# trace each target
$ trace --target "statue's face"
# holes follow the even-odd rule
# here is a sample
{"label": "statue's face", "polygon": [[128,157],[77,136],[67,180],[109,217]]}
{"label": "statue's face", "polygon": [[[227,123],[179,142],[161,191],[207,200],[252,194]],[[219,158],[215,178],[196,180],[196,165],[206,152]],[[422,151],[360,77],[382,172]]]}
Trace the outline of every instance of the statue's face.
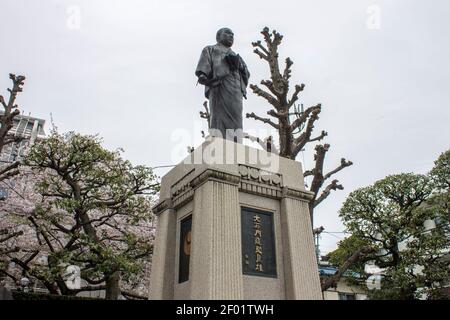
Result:
{"label": "statue's face", "polygon": [[226,47],[230,47],[233,45],[234,41],[234,34],[231,29],[225,28],[223,30],[222,28],[218,37],[218,42],[226,46]]}

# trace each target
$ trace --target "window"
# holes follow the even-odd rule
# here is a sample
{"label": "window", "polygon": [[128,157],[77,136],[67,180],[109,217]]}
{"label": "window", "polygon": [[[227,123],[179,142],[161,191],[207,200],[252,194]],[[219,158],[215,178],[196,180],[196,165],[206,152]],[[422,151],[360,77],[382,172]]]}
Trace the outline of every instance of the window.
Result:
{"label": "window", "polygon": [[353,293],[339,293],[339,300],[356,300],[355,294]]}

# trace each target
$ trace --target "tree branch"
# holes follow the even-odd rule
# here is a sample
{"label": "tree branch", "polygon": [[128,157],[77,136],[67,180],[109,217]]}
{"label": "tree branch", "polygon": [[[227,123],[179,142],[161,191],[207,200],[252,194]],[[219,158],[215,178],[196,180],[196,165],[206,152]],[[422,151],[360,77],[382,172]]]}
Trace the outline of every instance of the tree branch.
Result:
{"label": "tree branch", "polygon": [[288,104],[288,109],[290,109],[298,99],[298,97],[299,93],[303,91],[305,86],[304,84],[300,84],[302,85],[297,85],[295,86],[295,90],[292,97],[289,101]]}
{"label": "tree branch", "polygon": [[13,118],[20,114],[19,110],[17,109],[17,105],[15,105],[15,101],[18,93],[22,91],[22,87],[24,83],[25,77],[23,76],[17,76],[11,73],[9,76],[13,83],[13,88],[7,90],[10,94],[9,100],[6,104],[4,97],[0,95],[0,102],[4,109],[4,114],[0,116],[0,152],[2,151],[5,144],[5,140],[9,131],[13,126]]}
{"label": "tree branch", "polygon": [[294,157],[299,153],[310,139],[314,126],[314,122],[319,119],[318,115],[321,111],[321,106],[319,103],[311,112],[311,114],[306,126],[305,130],[298,138],[294,139],[294,144],[293,153]]}
{"label": "tree branch", "polygon": [[20,251],[20,248],[18,247],[13,247],[15,248],[5,250],[5,251],[0,250],[0,256],[5,255],[7,255],[11,253],[15,253]]}
{"label": "tree branch", "polygon": [[318,145],[315,147],[316,153],[314,157],[315,163],[315,168],[313,169],[313,173],[314,175],[313,180],[311,184],[310,191],[315,192],[313,193],[317,195],[318,192],[324,181],[323,176],[323,166],[326,153],[329,149],[330,147],[329,143],[324,145]]}
{"label": "tree branch", "polygon": [[292,114],[288,112],[278,111],[278,112],[272,109],[267,112],[268,115],[275,117],[279,119],[287,119],[288,116],[292,115]]}
{"label": "tree branch", "polygon": [[31,254],[29,258],[24,261],[24,264],[27,265],[38,255],[40,251],[38,250],[34,250],[32,254]]}
{"label": "tree branch", "polygon": [[23,231],[17,231],[19,232],[14,232],[10,234],[3,238],[0,238],[0,243],[2,243],[14,237],[18,236],[23,235]]}
{"label": "tree branch", "polygon": [[257,40],[259,41],[253,42],[252,41],[252,46],[256,48],[258,48],[262,50],[267,57],[269,54],[268,50],[262,45],[261,41]]}
{"label": "tree branch", "polygon": [[106,281],[106,276],[103,277],[99,279],[94,280],[89,278],[90,277],[82,276],[83,279],[87,282],[92,285],[97,285],[102,283]]}
{"label": "tree branch", "polygon": [[319,136],[308,140],[308,142],[320,141],[321,140],[327,136],[329,134],[325,131],[322,131],[320,135]]}
{"label": "tree branch", "polygon": [[314,169],[310,170],[308,170],[304,172],[303,176],[304,178],[308,176],[314,175]]}
{"label": "tree branch", "polygon": [[321,283],[321,287],[322,291],[324,291],[331,287],[336,287],[338,282],[344,274],[348,269],[350,267],[364,258],[369,254],[375,252],[374,248],[368,246],[362,248],[358,250],[346,261],[344,263],[333,276],[327,278]]}
{"label": "tree branch", "polygon": [[280,98],[279,94],[275,89],[272,81],[268,80],[262,80],[260,83],[269,89],[271,93],[278,97],[279,98]]}
{"label": "tree branch", "polygon": [[257,142],[265,151],[268,151],[268,147],[267,140],[268,138],[264,140],[260,139],[259,137],[255,137],[247,133],[244,133],[244,138],[248,139],[253,142]]}
{"label": "tree branch", "polygon": [[2,273],[13,280],[15,282],[19,281],[18,280],[15,276],[2,269],[0,269],[0,273]]}
{"label": "tree branch", "polygon": [[205,110],[204,112],[202,111],[200,111],[200,117],[207,120],[209,130],[211,127],[210,121],[211,121],[209,108],[208,107],[208,103],[206,100],[203,104],[203,106]]}
{"label": "tree branch", "polygon": [[42,235],[45,241],[51,252],[55,252],[54,248],[49,239],[45,231],[37,224],[36,220],[32,217],[28,217],[28,219],[35,227],[37,232],[38,231]]}
{"label": "tree branch", "polygon": [[2,181],[12,177],[13,176],[17,175],[19,172],[18,170],[13,170],[16,169],[19,167],[20,163],[21,162],[17,161],[13,163],[12,163],[1,169],[0,170],[0,181]]}
{"label": "tree branch", "polygon": [[283,74],[283,78],[287,83],[291,76],[291,67],[293,64],[293,62],[288,56],[285,61],[286,65]]}
{"label": "tree branch", "polygon": [[267,45],[267,50],[269,54],[267,56],[267,60],[270,68],[271,76],[272,82],[273,80],[274,89],[278,94],[281,98],[283,95],[283,101],[286,94],[287,94],[288,86],[288,82],[284,80],[279,70],[278,59],[278,46],[281,42],[283,36],[274,30],[271,34],[269,31],[269,28],[265,27],[261,32]]}
{"label": "tree branch", "polygon": [[305,111],[298,114],[297,119],[295,119],[291,126],[291,130],[292,132],[296,129],[300,127],[303,123],[305,123],[310,115],[311,114],[316,111],[320,110],[321,106],[319,103],[318,105],[311,107],[305,110]]}
{"label": "tree branch", "polygon": [[13,143],[19,143],[25,140],[25,138],[21,136],[14,136],[10,135],[10,136],[5,137],[4,144],[4,146]]}
{"label": "tree branch", "polygon": [[244,133],[244,138],[248,139],[253,142],[257,142],[265,151],[273,153],[278,154],[278,150],[274,144],[272,135],[264,139],[262,139],[258,137],[253,136],[247,133]]}
{"label": "tree branch", "polygon": [[7,109],[8,106],[7,105],[5,101],[3,96],[1,94],[0,96],[0,102],[5,110],[6,109]]}
{"label": "tree branch", "polygon": [[262,118],[258,116],[254,113],[253,112],[251,113],[247,113],[246,116],[248,118],[254,118],[256,120],[263,121],[261,122],[266,123],[270,125],[276,129],[279,129],[279,125],[278,125],[273,122],[268,118]]}
{"label": "tree branch", "polygon": [[260,58],[265,60],[268,61],[269,61],[269,57],[263,53],[258,49],[256,47],[253,52],[257,54]]}
{"label": "tree branch", "polygon": [[344,188],[342,185],[338,184],[338,180],[333,180],[324,190],[321,194],[319,198],[315,200],[314,204],[314,208],[315,207],[328,197],[331,192],[331,190],[335,190],[340,189],[338,190],[343,190]]}
{"label": "tree branch", "polygon": [[324,176],[324,180],[328,179],[329,178],[334,174],[349,166],[351,166],[353,163],[350,161],[348,161],[344,158],[341,159],[341,164],[335,169],[331,171]]}
{"label": "tree branch", "polygon": [[280,106],[278,100],[269,93],[261,89],[256,85],[252,84],[250,84],[250,87],[256,95],[262,97],[268,101],[274,108],[278,110]]}

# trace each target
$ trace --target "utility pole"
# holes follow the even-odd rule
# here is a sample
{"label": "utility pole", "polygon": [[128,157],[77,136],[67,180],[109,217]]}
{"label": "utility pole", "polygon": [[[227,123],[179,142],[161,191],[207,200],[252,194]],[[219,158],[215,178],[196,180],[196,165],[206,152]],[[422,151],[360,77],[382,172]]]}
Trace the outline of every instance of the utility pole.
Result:
{"label": "utility pole", "polygon": [[319,264],[320,258],[320,249],[319,245],[320,235],[324,230],[324,228],[325,227],[321,226],[318,228],[313,229],[313,233],[315,246],[316,252],[317,263]]}

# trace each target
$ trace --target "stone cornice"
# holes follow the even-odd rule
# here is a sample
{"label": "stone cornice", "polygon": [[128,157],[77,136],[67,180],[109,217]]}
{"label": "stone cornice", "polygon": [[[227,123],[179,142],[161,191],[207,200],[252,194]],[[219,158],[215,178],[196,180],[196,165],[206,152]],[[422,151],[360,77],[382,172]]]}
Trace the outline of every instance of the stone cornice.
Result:
{"label": "stone cornice", "polygon": [[195,190],[191,189],[181,194],[177,197],[173,199],[173,208],[176,209],[177,209],[185,204],[189,202],[193,199],[194,195],[194,191]]}
{"label": "stone cornice", "polygon": [[276,199],[278,199],[282,198],[282,190],[281,188],[253,182],[250,181],[242,180],[239,186],[239,190],[246,193],[254,194]]}
{"label": "stone cornice", "polygon": [[183,193],[191,189],[190,182],[195,174],[195,169],[192,169],[184,176],[171,186],[171,197],[174,198]]}
{"label": "stone cornice", "polygon": [[171,198],[164,199],[152,208],[153,213],[157,215],[161,214],[164,210],[171,209],[177,209],[193,199],[195,189],[207,181],[212,180],[218,181],[235,185],[239,184],[241,178],[237,175],[209,168],[204,171],[196,177],[192,178],[194,175],[194,170],[192,170],[171,187]]}
{"label": "stone cornice", "polygon": [[165,198],[167,199],[162,200],[154,206],[152,207],[152,211],[155,215],[159,215],[160,214],[167,209],[169,209],[173,208],[173,203],[171,199],[169,198]]}
{"label": "stone cornice", "polygon": [[243,192],[258,195],[265,197],[276,199],[289,198],[300,200],[308,202],[313,199],[314,195],[312,192],[306,190],[302,190],[285,187],[282,188],[254,182],[242,180],[239,186],[239,190]]}
{"label": "stone cornice", "polygon": [[222,181],[220,182],[227,183],[237,185],[240,181],[240,176],[234,174],[221,171],[210,168],[204,171],[196,177],[190,182],[190,186],[195,189],[196,188],[205,182],[211,180]]}
{"label": "stone cornice", "polygon": [[211,168],[205,170],[194,178],[194,171],[192,170],[176,183],[172,187],[171,198],[164,199],[152,208],[153,213],[159,216],[164,210],[171,209],[177,209],[193,199],[195,189],[208,181],[213,180],[238,186],[240,191],[274,199],[291,198],[309,202],[315,196],[312,192],[305,190],[283,187],[283,180],[281,174],[270,172],[245,165],[239,165],[239,175],[218,170]]}
{"label": "stone cornice", "polygon": [[282,190],[282,197],[285,198],[291,198],[304,200],[308,201],[308,202],[314,198],[314,193],[310,191],[306,190],[295,189],[293,188],[284,187]]}

